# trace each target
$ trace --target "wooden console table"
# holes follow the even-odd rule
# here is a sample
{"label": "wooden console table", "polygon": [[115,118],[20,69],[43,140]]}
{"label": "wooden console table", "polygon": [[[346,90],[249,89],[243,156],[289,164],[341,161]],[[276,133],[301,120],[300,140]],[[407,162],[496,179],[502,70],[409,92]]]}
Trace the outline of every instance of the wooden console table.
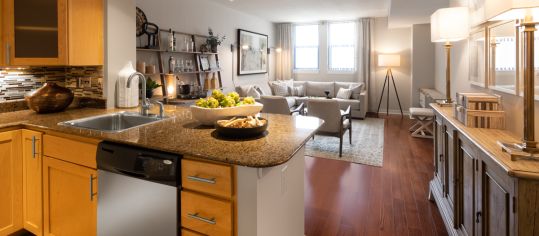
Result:
{"label": "wooden console table", "polygon": [[514,142],[520,140],[514,135],[504,130],[469,128],[453,118],[453,107],[441,107],[435,104],[431,104],[436,116],[435,126],[434,157],[434,177],[430,183],[430,193],[429,198],[436,201],[449,235],[539,235],[539,162],[528,160],[511,161],[510,157],[498,146],[497,141]]}

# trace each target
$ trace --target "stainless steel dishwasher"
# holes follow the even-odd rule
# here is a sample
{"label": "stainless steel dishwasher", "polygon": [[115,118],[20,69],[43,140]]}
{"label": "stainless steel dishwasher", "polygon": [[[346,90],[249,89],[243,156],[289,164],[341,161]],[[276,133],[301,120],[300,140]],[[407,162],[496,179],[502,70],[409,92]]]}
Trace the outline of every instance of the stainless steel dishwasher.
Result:
{"label": "stainless steel dishwasher", "polygon": [[169,236],[175,236],[179,234],[179,226],[178,211],[180,206],[178,193],[180,185],[180,156],[167,153],[107,142],[101,142],[98,147],[97,156],[98,178],[98,219],[97,230],[99,236],[146,236],[150,235]]}

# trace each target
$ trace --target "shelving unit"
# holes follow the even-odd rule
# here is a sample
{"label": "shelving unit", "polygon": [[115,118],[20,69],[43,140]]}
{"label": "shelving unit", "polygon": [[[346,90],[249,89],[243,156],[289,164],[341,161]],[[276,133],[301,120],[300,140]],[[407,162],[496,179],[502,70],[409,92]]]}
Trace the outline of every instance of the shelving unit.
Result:
{"label": "shelving unit", "polygon": [[[183,54],[192,55],[194,62],[194,68],[196,68],[196,71],[184,72],[175,72],[174,75],[195,75],[196,79],[197,85],[202,86],[202,82],[201,79],[203,74],[207,79],[209,75],[216,73],[218,82],[219,88],[222,88],[221,72],[220,67],[219,61],[219,57],[218,53],[209,52],[191,51],[172,51],[164,49],[163,50],[162,41],[163,38],[169,38],[164,36],[168,36],[169,32],[168,30],[160,29],[158,37],[158,48],[136,48],[137,52],[143,52],[154,53],[157,55],[158,63],[158,73],[146,75],[160,75],[161,84],[165,85],[165,76],[171,74],[165,72],[165,67],[164,63],[169,60],[166,58],[162,58],[167,54]],[[213,68],[205,71],[201,70],[200,61],[200,55],[214,55],[217,68]],[[176,35],[183,35],[189,37],[192,41],[194,45],[194,50],[198,50],[198,46],[195,39],[200,38],[206,39],[209,36],[202,35],[192,34],[176,31],[171,31]],[[165,103],[168,102],[167,95],[168,97],[166,86],[161,86]]]}

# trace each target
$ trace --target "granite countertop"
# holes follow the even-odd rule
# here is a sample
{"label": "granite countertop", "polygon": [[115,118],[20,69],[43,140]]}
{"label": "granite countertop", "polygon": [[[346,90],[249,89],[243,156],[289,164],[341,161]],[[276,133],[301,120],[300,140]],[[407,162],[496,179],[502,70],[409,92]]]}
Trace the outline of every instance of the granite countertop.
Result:
{"label": "granite countertop", "polygon": [[[260,115],[269,121],[268,130],[265,136],[256,139],[240,140],[233,140],[220,137],[213,128],[201,126],[198,122],[193,119],[188,107],[165,106],[166,115],[171,117],[162,121],[116,133],[110,133],[58,125],[59,122],[121,111],[113,109],[95,109],[91,108],[75,109],[70,109],[63,112],[51,114],[37,114],[33,111],[27,110],[12,112],[0,113],[0,128],[7,128],[15,126],[20,126],[46,131],[52,131],[126,144],[158,150],[231,164],[258,168],[275,166],[287,162],[312,137],[323,121],[315,117],[291,116],[272,114],[264,114]],[[136,112],[138,109],[121,109]],[[155,106],[151,113],[157,113]]]}

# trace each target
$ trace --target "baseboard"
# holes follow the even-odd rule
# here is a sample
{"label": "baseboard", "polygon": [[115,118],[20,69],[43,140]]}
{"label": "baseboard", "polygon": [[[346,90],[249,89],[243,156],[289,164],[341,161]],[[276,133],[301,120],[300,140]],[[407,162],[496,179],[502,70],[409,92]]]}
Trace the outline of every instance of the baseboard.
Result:
{"label": "baseboard", "polygon": [[454,236],[459,236],[459,234],[457,230],[453,227],[453,221],[451,218],[450,214],[447,210],[449,209],[449,205],[446,200],[443,196],[442,187],[438,184],[437,184],[435,179],[434,179],[429,182],[429,189],[433,197],[444,223],[446,227],[446,229],[449,235]]}

